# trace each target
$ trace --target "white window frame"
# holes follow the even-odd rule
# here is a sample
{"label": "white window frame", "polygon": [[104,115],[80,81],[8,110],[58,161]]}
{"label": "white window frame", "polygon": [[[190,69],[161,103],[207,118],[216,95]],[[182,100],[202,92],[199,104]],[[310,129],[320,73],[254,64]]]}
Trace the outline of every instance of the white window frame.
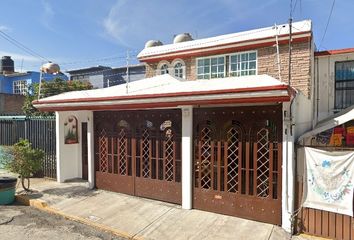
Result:
{"label": "white window frame", "polygon": [[[218,58],[223,57],[224,59],[224,67],[223,71],[224,75],[223,77],[218,77],[218,76],[215,78],[223,78],[227,77],[226,74],[226,56],[228,55],[211,55],[211,56],[196,58],[196,76],[198,80],[205,79],[212,79],[211,74],[212,76],[211,69],[211,59],[214,58]],[[204,60],[206,59],[210,59],[209,72],[209,77],[207,78],[198,78],[199,75],[202,75],[200,74],[198,74],[198,61],[200,60]],[[218,69],[217,71],[217,75],[219,75]],[[207,75],[203,73],[202,76]]]}
{"label": "white window frame", "polygon": [[175,71],[176,69],[175,68],[178,63],[179,63],[183,66],[181,68],[182,72],[182,76],[183,77],[179,77],[184,79],[186,78],[186,67],[185,62],[181,59],[176,59],[172,62],[171,66],[172,64],[172,70],[173,72],[171,74],[176,77],[178,77],[180,76],[176,76]]}
{"label": "white window frame", "polygon": [[[242,74],[242,68],[235,71],[232,71],[231,68],[231,58],[232,56],[236,56],[236,58],[239,54],[240,58],[242,54],[244,54],[255,53],[256,55],[255,64],[256,62],[255,70],[255,74],[253,75],[257,75],[258,73],[258,51],[256,50],[252,50],[250,51],[246,51],[234,53],[229,55],[229,65],[228,63],[229,71],[229,77],[234,77],[249,76],[249,74],[243,75]],[[238,75],[232,76],[232,73],[236,73],[236,75],[239,71],[240,75]],[[247,63],[249,64],[250,61],[248,59]],[[248,72],[251,70],[247,69]]]}
{"label": "white window frame", "polygon": [[27,94],[28,88],[27,80],[15,80],[17,81],[13,81],[13,94],[16,94],[23,95]]}
{"label": "white window frame", "polygon": [[[171,66],[169,62],[164,60],[162,61],[158,64],[157,71],[158,72],[157,75],[171,74]],[[164,65],[168,65],[167,66],[168,73],[166,73],[162,74],[162,68]]]}

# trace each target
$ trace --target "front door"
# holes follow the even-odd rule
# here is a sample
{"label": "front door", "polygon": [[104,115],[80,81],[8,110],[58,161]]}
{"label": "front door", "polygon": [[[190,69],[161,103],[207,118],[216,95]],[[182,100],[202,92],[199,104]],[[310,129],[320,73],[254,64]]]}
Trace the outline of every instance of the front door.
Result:
{"label": "front door", "polygon": [[96,112],[94,120],[95,122],[95,150],[96,186],[99,188],[132,195],[150,198],[180,204],[181,202],[181,110],[152,110],[150,111],[136,111]]}
{"label": "front door", "polygon": [[82,132],[81,139],[82,157],[82,179],[87,180],[88,180],[88,153],[87,136],[87,123],[83,122],[81,126]]}
{"label": "front door", "polygon": [[282,108],[280,104],[276,106],[265,106],[249,107],[194,109],[194,144],[195,148],[194,163],[194,208],[250,219],[281,225],[281,182],[282,130]]}

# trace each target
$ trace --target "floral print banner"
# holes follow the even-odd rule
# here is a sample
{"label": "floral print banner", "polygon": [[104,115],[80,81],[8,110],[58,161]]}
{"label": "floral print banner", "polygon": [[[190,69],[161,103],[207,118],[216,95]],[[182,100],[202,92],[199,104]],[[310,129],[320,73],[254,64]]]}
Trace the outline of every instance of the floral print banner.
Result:
{"label": "floral print banner", "polygon": [[306,162],[305,167],[306,175],[304,185],[304,200],[303,207],[313,208],[338,213],[353,216],[353,194],[354,172],[354,152],[342,151],[335,151],[331,152],[313,148],[305,147],[305,160]]}

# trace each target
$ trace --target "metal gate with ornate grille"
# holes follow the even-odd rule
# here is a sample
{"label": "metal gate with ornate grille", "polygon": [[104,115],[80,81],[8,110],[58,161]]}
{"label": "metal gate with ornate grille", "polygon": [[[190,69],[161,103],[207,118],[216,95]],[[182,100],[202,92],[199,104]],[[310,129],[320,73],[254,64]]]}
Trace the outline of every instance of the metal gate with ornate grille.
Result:
{"label": "metal gate with ornate grille", "polygon": [[139,196],[181,204],[181,110],[155,110],[151,111],[126,111],[94,112],[95,134],[95,157],[96,185],[98,188]]}
{"label": "metal gate with ornate grille", "polygon": [[216,108],[194,109],[194,124],[194,199],[193,204],[194,208],[276,224],[281,225],[281,184],[282,108],[280,104],[271,106],[244,107],[232,108]]}

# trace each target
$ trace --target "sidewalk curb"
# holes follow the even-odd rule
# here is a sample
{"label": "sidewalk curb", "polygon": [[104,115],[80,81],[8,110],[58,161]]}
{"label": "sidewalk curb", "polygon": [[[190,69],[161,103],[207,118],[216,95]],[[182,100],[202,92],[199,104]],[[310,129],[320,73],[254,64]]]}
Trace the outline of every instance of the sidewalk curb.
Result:
{"label": "sidewalk curb", "polygon": [[36,199],[31,199],[28,195],[24,195],[22,194],[20,195],[16,195],[16,201],[24,205],[33,207],[51,214],[58,215],[70,220],[84,224],[95,228],[102,231],[108,232],[119,237],[121,237],[133,240],[142,240],[144,239],[130,234],[99,223],[93,222],[87,219],[80,217],[68,214],[54,208],[48,206],[48,205],[45,201]]}

